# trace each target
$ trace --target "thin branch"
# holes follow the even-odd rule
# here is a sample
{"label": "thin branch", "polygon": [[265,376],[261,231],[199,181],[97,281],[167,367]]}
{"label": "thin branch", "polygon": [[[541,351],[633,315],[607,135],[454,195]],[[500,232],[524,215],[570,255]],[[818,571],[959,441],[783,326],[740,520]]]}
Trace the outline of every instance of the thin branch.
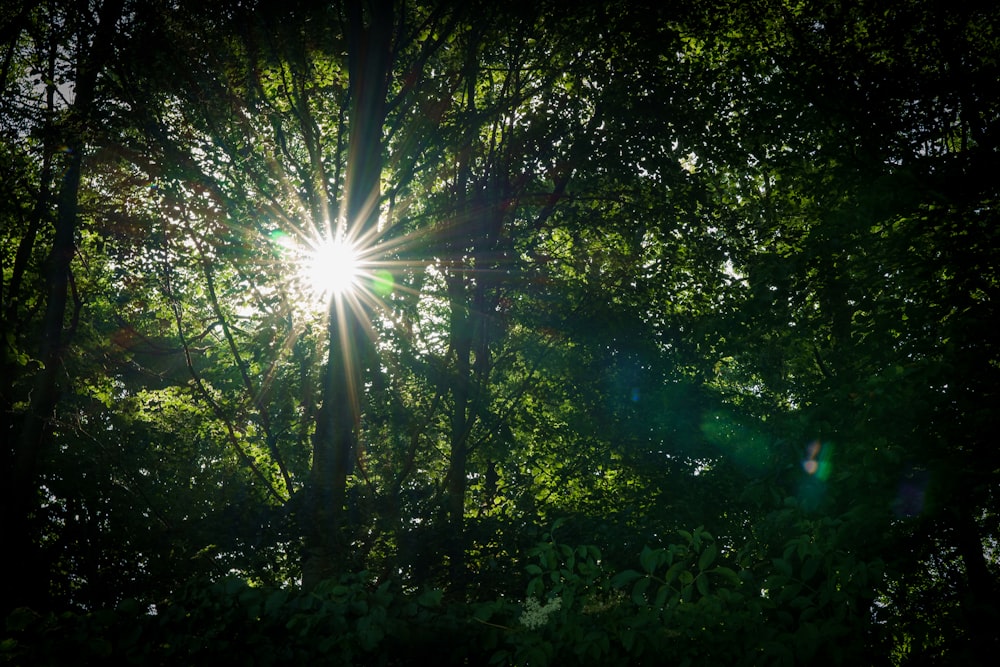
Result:
{"label": "thin branch", "polygon": [[239,370],[246,390],[252,403],[257,409],[260,415],[267,445],[272,456],[280,471],[288,493],[292,493],[292,482],[286,465],[273,437],[269,414],[266,405],[261,401],[256,388],[247,371],[247,365],[243,360],[229,326],[227,319],[223,313],[217,297],[210,263],[204,254],[204,250],[199,241],[198,246],[202,256],[202,263],[210,302],[215,313],[218,318],[225,338]]}

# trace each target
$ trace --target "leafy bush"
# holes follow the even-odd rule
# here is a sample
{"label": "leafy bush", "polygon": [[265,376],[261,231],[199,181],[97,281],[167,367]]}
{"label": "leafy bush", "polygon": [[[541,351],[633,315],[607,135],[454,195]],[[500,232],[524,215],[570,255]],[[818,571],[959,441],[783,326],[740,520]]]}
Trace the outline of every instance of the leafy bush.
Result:
{"label": "leafy bush", "polygon": [[325,582],[312,591],[254,587],[239,579],[191,583],[169,603],[147,608],[132,600],[113,610],[43,616],[22,608],[9,615],[0,654],[3,663],[19,665],[109,664],[261,666],[313,663],[355,665],[491,664],[500,666],[677,664],[682,665],[759,665],[838,664],[862,657],[866,642],[851,608],[866,598],[872,566],[822,553],[806,533],[787,541],[782,557],[756,568],[736,566],[737,555],[725,551],[710,533],[700,529],[679,532],[681,541],[662,548],[643,548],[636,569],[613,573],[605,570],[597,547],[560,544],[550,534],[530,551],[524,600],[501,598],[477,603],[446,600],[440,590],[402,590],[392,582],[376,582],[365,573]]}

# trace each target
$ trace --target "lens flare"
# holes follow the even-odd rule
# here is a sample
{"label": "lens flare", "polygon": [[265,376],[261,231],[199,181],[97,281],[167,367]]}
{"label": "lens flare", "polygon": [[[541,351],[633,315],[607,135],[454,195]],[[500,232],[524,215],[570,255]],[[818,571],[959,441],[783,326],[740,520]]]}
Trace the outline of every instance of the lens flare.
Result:
{"label": "lens flare", "polygon": [[832,471],[832,465],[830,460],[833,452],[832,444],[828,443],[823,443],[819,440],[815,440],[808,445],[806,449],[806,457],[802,462],[803,470],[808,474],[822,481],[826,481],[829,477]]}
{"label": "lens flare", "polygon": [[373,291],[379,296],[384,298],[392,293],[395,285],[395,281],[391,272],[384,269],[379,269],[373,272],[372,287]]}

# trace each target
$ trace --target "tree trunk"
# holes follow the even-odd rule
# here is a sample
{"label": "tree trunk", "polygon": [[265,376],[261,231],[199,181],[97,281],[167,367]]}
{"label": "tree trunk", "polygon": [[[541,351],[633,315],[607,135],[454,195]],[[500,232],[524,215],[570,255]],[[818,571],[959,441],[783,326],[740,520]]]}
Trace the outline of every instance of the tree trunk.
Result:
{"label": "tree trunk", "polygon": [[[322,400],[313,441],[313,458],[303,526],[305,552],[303,558],[303,586],[308,588],[343,571],[350,562],[350,540],[347,507],[347,483],[356,451],[362,388],[362,372],[373,351],[359,313],[349,304],[349,297],[333,295],[329,309],[329,347],[322,389]],[[378,224],[383,142],[382,138],[390,69],[393,14],[391,0],[372,0],[366,3],[348,3],[348,55],[350,102],[350,129],[346,175],[345,199],[336,228],[354,238],[360,238]]]}
{"label": "tree trunk", "polygon": [[450,580],[455,584],[460,583],[464,569],[464,522],[468,450],[467,445],[470,418],[468,413],[471,364],[470,360],[472,339],[471,330],[472,324],[471,315],[466,300],[465,277],[461,271],[448,276],[448,295],[451,306],[450,331],[451,344],[455,354],[455,371],[452,383],[452,394],[453,402],[450,429],[450,456],[449,463],[447,509],[450,526],[450,536],[448,542],[448,553]]}
{"label": "tree trunk", "polygon": [[963,611],[966,618],[966,627],[969,634],[969,653],[974,656],[984,656],[996,651],[999,643],[996,634],[996,625],[999,620],[994,597],[994,581],[989,571],[978,527],[972,515],[976,509],[960,505],[953,510],[954,526],[958,550],[964,562],[966,574],[966,587]]}

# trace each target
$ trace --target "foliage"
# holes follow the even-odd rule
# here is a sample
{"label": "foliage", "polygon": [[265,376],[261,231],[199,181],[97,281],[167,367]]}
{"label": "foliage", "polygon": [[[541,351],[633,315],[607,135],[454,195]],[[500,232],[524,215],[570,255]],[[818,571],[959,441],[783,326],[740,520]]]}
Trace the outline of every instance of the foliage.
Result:
{"label": "foliage", "polygon": [[[505,664],[950,664],[996,650],[998,555],[996,392],[1000,377],[996,324],[1000,145],[998,13],[969,3],[936,1],[592,3],[391,2],[50,2],[0,9],[0,449],[4,544],[20,567],[2,606],[9,623],[2,656],[11,663],[338,660],[348,664],[442,661]],[[309,254],[339,229],[355,235],[364,255],[354,289],[333,299],[304,284]]]}
{"label": "foliage", "polygon": [[[110,661],[120,664],[221,664],[280,665],[302,660],[335,661],[339,664],[420,664],[432,654],[442,658],[438,639],[459,636],[459,623],[440,610],[440,592],[404,595],[386,583],[375,587],[363,573],[340,581],[329,581],[311,592],[255,587],[237,579],[192,583],[169,602],[147,608],[134,599],[125,600],[115,608],[96,613],[41,616],[27,609],[16,610],[8,619],[2,657],[13,664],[106,664]],[[47,639],[56,634],[62,638],[56,644]]]}
{"label": "foliage", "polygon": [[825,560],[806,545],[809,536],[788,542],[783,559],[774,559],[774,573],[761,584],[752,569],[740,569],[711,535],[701,529],[680,532],[681,541],[662,548],[643,548],[638,569],[609,573],[596,546],[569,546],[550,539],[532,548],[524,600],[506,598],[470,604],[443,598],[441,590],[405,591],[387,581],[379,583],[366,573],[329,581],[311,591],[248,586],[245,581],[194,582],[166,602],[146,608],[131,598],[114,608],[88,614],[41,615],[22,607],[8,616],[1,658],[12,664],[61,664],[71,658],[77,664],[176,664],[285,664],[298,660],[334,660],[341,664],[421,664],[432,657],[443,664],[550,665],[662,664],[663,660],[685,664],[841,664],[870,650],[868,640],[848,630],[844,603],[869,586],[864,565]]}

